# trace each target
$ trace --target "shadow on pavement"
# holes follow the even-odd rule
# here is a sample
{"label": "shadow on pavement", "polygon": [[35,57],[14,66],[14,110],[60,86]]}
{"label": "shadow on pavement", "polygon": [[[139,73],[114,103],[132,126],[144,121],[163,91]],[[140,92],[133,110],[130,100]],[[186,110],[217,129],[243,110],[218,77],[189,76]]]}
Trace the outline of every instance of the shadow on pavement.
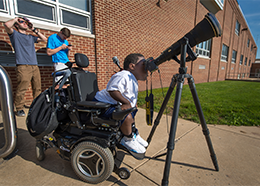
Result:
{"label": "shadow on pavement", "polygon": [[[73,170],[71,166],[70,161],[62,159],[55,151],[54,148],[47,149],[45,152],[45,159],[42,161],[38,161],[36,157],[35,147],[36,145],[36,140],[32,137],[30,135],[28,131],[23,129],[18,129],[18,136],[17,149],[13,155],[9,158],[6,160],[10,160],[16,156],[20,156],[23,159],[27,161],[32,162],[36,165],[37,165],[51,172],[77,180],[80,180],[76,175]],[[4,129],[0,128],[0,147],[3,146],[5,142],[4,137],[2,134],[4,134]],[[106,180],[112,183],[113,183],[119,180],[112,175]],[[3,125],[0,122],[0,127]],[[82,181],[82,183],[86,183],[84,182]]]}
{"label": "shadow on pavement", "polygon": [[[194,168],[206,170],[213,171],[217,171],[214,169],[209,168],[196,165],[194,165],[186,163],[179,162],[173,161],[171,161],[171,164],[181,165],[184,166]],[[149,159],[160,161],[166,162],[165,161],[165,159],[160,159],[155,157],[153,157]],[[165,156],[166,158],[166,155]]]}

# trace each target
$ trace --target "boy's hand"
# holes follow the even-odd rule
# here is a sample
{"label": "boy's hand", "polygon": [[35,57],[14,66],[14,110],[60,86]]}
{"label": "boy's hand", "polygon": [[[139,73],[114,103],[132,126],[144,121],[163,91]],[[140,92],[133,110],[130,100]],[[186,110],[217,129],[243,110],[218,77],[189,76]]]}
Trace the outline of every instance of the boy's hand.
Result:
{"label": "boy's hand", "polygon": [[68,48],[69,47],[65,44],[63,44],[60,46],[62,50],[64,50]]}
{"label": "boy's hand", "polygon": [[124,97],[123,96],[119,91],[108,91],[111,97],[118,102],[122,103],[121,108],[122,110],[126,110],[127,109],[132,108],[132,107],[129,101]]}
{"label": "boy's hand", "polygon": [[132,108],[130,103],[128,104],[122,104],[121,106],[121,110],[128,110],[126,109]]}

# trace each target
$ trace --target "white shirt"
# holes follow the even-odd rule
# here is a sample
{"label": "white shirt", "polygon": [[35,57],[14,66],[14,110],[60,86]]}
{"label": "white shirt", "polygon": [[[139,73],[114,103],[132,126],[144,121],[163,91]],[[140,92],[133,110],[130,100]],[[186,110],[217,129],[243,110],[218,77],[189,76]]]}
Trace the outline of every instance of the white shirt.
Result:
{"label": "white shirt", "polygon": [[95,97],[98,101],[113,104],[117,104],[117,101],[113,99],[110,95],[108,91],[119,91],[130,103],[132,107],[135,107],[137,103],[138,89],[138,82],[134,75],[130,72],[126,70],[123,70],[113,75],[109,81],[107,85],[106,89],[100,90],[102,91],[97,92]]}

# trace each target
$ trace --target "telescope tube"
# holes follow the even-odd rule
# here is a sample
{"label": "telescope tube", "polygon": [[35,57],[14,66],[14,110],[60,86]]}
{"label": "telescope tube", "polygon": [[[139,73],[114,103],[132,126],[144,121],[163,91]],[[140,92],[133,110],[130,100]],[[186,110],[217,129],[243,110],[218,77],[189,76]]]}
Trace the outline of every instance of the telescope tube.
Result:
{"label": "telescope tube", "polygon": [[188,38],[189,43],[190,47],[194,47],[196,45],[213,37],[217,37],[222,35],[222,30],[220,24],[216,18],[212,13],[208,13],[202,21],[198,23],[195,27],[182,38],[176,42],[164,51],[163,51],[161,55],[154,60],[155,65],[157,66],[161,64],[166,61],[170,60],[175,56],[179,55],[181,51],[181,41],[184,37]]}

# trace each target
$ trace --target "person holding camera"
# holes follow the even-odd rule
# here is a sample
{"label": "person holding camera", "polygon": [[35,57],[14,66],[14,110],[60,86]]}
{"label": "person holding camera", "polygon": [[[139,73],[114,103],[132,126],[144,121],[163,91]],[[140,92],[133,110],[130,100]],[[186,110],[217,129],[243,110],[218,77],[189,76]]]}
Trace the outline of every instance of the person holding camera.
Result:
{"label": "person holding camera", "polygon": [[[36,98],[41,92],[41,77],[36,55],[34,43],[42,42],[46,42],[47,38],[37,29],[33,25],[27,18],[17,17],[4,23],[4,27],[7,32],[13,47],[15,51],[16,69],[17,77],[17,84],[16,94],[14,102],[16,109],[16,116],[25,116],[25,113],[23,109],[25,104],[24,97],[27,90],[31,81],[32,90],[33,94],[33,98]],[[28,29],[32,31],[38,36],[27,34]],[[16,30],[12,28],[15,26]]]}
{"label": "person holding camera", "polygon": [[[69,62],[69,58],[68,58],[70,50],[72,49],[72,45],[69,45],[68,41],[66,39],[70,37],[70,30],[67,28],[63,28],[57,33],[52,35],[48,38],[47,47],[46,45],[47,51],[47,55],[52,56],[52,59],[54,66],[55,71],[61,70],[67,68],[66,63]],[[61,78],[59,77],[55,79],[57,81]]]}
{"label": "person holding camera", "polygon": [[[138,80],[145,81],[147,76],[147,72],[145,66],[145,59],[143,55],[138,53],[134,53],[127,56],[124,61],[124,70],[121,71],[113,75],[108,83],[106,88],[96,93],[94,100],[95,101],[103,102],[115,105],[119,102],[121,105],[121,109],[125,110],[136,106],[137,102],[138,90]],[[148,143],[139,135],[138,131],[135,127],[135,122],[134,118],[137,111],[134,111],[126,116],[121,122],[120,130],[124,135],[120,143],[130,151],[136,153],[145,153]],[[101,116],[110,118],[115,108],[115,107],[111,107]]]}

